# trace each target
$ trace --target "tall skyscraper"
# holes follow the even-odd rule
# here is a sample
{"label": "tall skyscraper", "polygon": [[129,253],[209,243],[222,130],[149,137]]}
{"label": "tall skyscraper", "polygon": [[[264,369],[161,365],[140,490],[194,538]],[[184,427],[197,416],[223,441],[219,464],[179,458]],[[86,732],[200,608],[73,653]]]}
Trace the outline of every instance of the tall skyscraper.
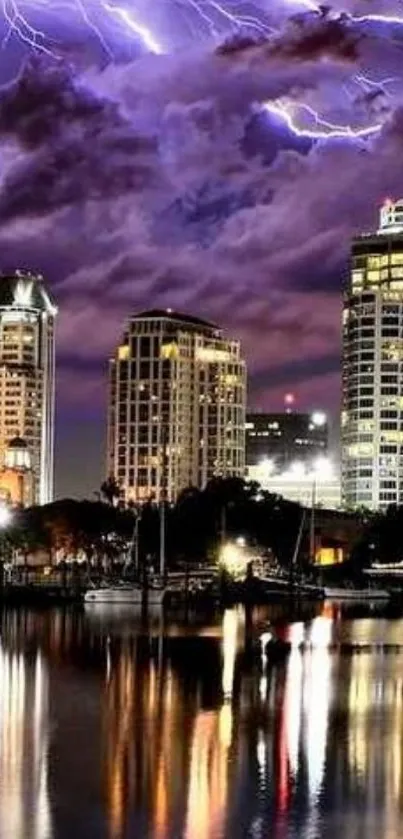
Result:
{"label": "tall skyscraper", "polygon": [[143,501],[153,496],[159,501],[162,490],[169,500],[174,500],[182,489],[190,485],[202,488],[212,476],[243,476],[245,465],[245,430],[246,366],[241,356],[239,342],[227,339],[220,328],[197,318],[167,310],[152,310],[140,313],[130,319],[122,341],[110,363],[110,379],[108,433],[108,470],[119,482],[126,500]]}
{"label": "tall skyscraper", "polygon": [[26,445],[33,477],[33,496],[35,503],[44,504],[53,499],[54,402],[55,372],[54,322],[57,310],[44,286],[42,277],[16,271],[14,275],[0,276],[0,467],[4,467],[6,454],[10,441],[19,437]]}
{"label": "tall skyscraper", "polygon": [[343,395],[341,431],[342,443],[342,501],[348,507],[365,506],[374,509],[384,509],[390,504],[403,503],[403,201],[386,201],[381,209],[379,230],[375,233],[361,235],[353,240],[351,273],[344,299],[343,322]]}

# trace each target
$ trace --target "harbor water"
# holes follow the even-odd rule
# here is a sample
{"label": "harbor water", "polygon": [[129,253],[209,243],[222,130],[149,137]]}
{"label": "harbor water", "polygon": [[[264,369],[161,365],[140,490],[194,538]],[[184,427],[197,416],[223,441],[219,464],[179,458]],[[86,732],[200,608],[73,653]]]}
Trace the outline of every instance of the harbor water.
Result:
{"label": "harbor water", "polygon": [[[0,839],[247,839],[359,839],[401,839],[403,806],[403,646],[403,612],[356,606],[330,606],[324,603],[290,615],[275,607],[257,608],[246,614],[240,606],[215,615],[166,616],[156,610],[146,620],[131,607],[102,606],[78,610],[4,610],[0,619]],[[293,646],[285,660],[270,664],[265,655],[265,642],[272,623]],[[337,648],[337,643],[353,645],[350,653]]]}

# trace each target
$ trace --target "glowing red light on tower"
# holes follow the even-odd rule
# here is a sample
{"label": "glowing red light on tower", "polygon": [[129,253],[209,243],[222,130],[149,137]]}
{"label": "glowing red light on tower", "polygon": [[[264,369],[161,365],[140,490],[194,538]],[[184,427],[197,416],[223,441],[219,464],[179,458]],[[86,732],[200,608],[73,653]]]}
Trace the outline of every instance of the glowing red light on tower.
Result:
{"label": "glowing red light on tower", "polygon": [[287,407],[289,408],[293,406],[295,402],[295,398],[294,394],[291,393],[287,393],[285,396],[284,400],[286,407]]}

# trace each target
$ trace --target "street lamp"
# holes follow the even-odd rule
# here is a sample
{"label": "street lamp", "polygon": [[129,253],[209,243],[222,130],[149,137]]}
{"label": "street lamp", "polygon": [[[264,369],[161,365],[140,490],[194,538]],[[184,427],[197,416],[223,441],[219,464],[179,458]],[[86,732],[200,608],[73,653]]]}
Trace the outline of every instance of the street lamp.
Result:
{"label": "street lamp", "polygon": [[0,505],[0,529],[4,529],[10,523],[12,516],[10,510],[4,505]]}
{"label": "street lamp", "polygon": [[315,411],[312,415],[311,420],[315,428],[325,427],[327,421],[327,417],[325,413],[320,411]]}
{"label": "street lamp", "polygon": [[0,506],[0,520],[1,542],[0,569],[0,586],[2,587],[4,583],[4,573],[3,569],[4,557],[4,548],[5,548],[3,532],[10,522],[12,517],[9,509],[6,505],[2,504]]}

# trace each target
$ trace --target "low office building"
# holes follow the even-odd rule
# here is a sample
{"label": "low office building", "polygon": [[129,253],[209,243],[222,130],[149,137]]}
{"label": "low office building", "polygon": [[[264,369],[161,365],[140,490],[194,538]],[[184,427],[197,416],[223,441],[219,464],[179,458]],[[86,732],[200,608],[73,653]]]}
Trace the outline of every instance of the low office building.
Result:
{"label": "low office building", "polygon": [[328,461],[324,461],[323,467],[311,470],[306,468],[301,464],[296,464],[288,470],[281,472],[275,472],[270,468],[270,464],[264,462],[257,466],[248,466],[247,471],[247,479],[258,482],[263,490],[282,497],[287,500],[299,503],[304,506],[311,507],[313,502],[317,507],[322,507],[326,509],[339,509],[341,505],[341,490],[339,474],[329,465]]}
{"label": "low office building", "polygon": [[296,460],[310,465],[316,458],[326,456],[328,449],[328,439],[329,433],[328,422],[325,412],[317,411],[310,413],[295,413],[291,411],[286,411],[282,413],[248,413],[246,419],[245,435],[246,449],[246,467],[257,466],[262,462],[270,461],[276,471],[281,472],[288,468]]}

